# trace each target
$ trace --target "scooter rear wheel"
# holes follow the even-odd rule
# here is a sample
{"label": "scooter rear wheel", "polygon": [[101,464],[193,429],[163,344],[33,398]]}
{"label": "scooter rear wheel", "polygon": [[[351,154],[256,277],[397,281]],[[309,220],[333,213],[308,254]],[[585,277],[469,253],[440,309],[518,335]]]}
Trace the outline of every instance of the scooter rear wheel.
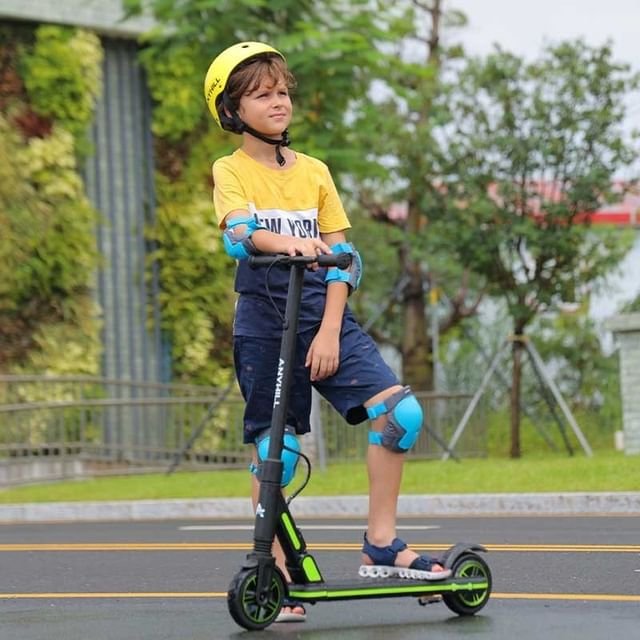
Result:
{"label": "scooter rear wheel", "polygon": [[272,575],[267,599],[265,603],[259,603],[257,596],[257,568],[241,570],[234,578],[230,585],[227,596],[228,608],[231,615],[235,622],[242,627],[249,630],[257,630],[264,629],[272,623],[280,612],[285,594],[284,580],[279,570],[274,569]]}
{"label": "scooter rear wheel", "polygon": [[492,583],[491,573],[488,564],[479,556],[474,553],[470,552],[463,554],[455,560],[451,567],[453,578],[485,578],[488,584],[487,588],[482,590],[448,592],[442,594],[443,601],[449,609],[459,615],[468,616],[473,615],[485,606],[489,599]]}

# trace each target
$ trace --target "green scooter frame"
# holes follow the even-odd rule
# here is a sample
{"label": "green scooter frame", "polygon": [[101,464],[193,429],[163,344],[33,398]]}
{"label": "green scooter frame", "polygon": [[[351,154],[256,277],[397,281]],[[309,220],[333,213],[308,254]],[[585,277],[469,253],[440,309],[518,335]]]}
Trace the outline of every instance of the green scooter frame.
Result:
{"label": "green scooter frame", "polygon": [[[478,544],[459,543],[448,549],[442,557],[443,566],[452,570],[451,577],[440,581],[431,581],[391,578],[356,578],[349,580],[325,580],[315,559],[308,551],[303,535],[297,527],[281,489],[282,465],[281,456],[284,431],[291,386],[300,303],[305,269],[315,260],[322,266],[348,267],[351,258],[348,253],[334,255],[321,255],[316,258],[304,256],[253,256],[248,259],[253,267],[285,267],[290,269],[290,275],[274,401],[268,456],[262,463],[258,504],[256,508],[253,549],[230,584],[227,596],[229,612],[237,624],[248,630],[264,629],[274,622],[286,597],[311,604],[327,601],[413,596],[421,605],[442,600],[449,609],[461,616],[473,615],[484,607],[490,597],[492,582],[489,566],[477,552],[486,552],[485,548]],[[271,550],[275,536],[282,546],[291,580],[289,585],[277,567]]]}

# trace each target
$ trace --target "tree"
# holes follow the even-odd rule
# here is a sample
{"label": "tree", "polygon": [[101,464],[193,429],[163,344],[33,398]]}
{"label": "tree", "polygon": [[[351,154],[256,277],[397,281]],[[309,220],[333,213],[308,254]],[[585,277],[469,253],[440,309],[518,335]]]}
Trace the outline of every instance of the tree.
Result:
{"label": "tree", "polygon": [[[243,40],[264,40],[285,53],[289,64],[300,81],[294,93],[295,109],[292,131],[295,144],[306,152],[324,159],[337,175],[358,170],[363,154],[352,146],[349,125],[345,118],[353,102],[366,95],[372,75],[380,57],[372,42],[387,39],[388,3],[368,0],[238,0],[234,3],[215,0],[185,0],[175,3],[164,0],[125,0],[125,5],[131,13],[139,12],[144,5],[151,10],[160,25],[144,37],[145,49],[142,59],[150,75],[149,84],[156,100],[155,134],[172,142],[197,139],[212,122],[204,104],[202,89],[204,75],[212,58],[228,46]],[[233,139],[211,127],[210,145],[221,155],[229,151]]]}
{"label": "tree", "polygon": [[[240,0],[231,3],[218,0],[184,0],[180,2],[127,0],[126,5],[134,13],[146,5],[152,10],[160,26],[145,36],[142,56],[154,102],[153,129],[156,138],[159,190],[157,223],[149,232],[159,250],[154,255],[160,271],[162,322],[172,344],[174,374],[193,381],[219,381],[230,373],[232,302],[232,262],[223,252],[211,204],[211,163],[215,158],[230,152],[237,144],[238,137],[219,131],[207,111],[202,93],[204,75],[213,57],[227,46],[242,40],[264,40],[284,52],[299,82],[294,95],[294,120],[291,130],[295,148],[327,161],[338,183],[345,174],[359,173],[367,163],[366,154],[354,146],[346,115],[357,100],[365,98],[379,55],[370,41],[388,37],[385,22],[389,4],[381,1],[311,0]],[[205,248],[202,237],[210,239]]]}
{"label": "tree", "polygon": [[[436,132],[448,118],[448,95],[454,89],[443,80],[463,53],[460,47],[442,45],[443,31],[461,28],[466,22],[464,14],[445,7],[444,0],[408,0],[397,7],[397,18],[393,25],[395,45],[383,48],[387,53],[384,65],[380,68],[381,96],[361,104],[354,128],[360,136],[359,146],[375,159],[377,167],[357,182],[357,200],[369,219],[364,225],[364,233],[355,233],[364,246],[369,247],[383,225],[385,229],[381,241],[369,252],[376,255],[376,264],[369,267],[378,282],[386,280],[388,289],[396,286],[394,299],[389,301],[388,312],[397,319],[386,317],[386,333],[373,331],[378,340],[386,339],[394,344],[402,354],[403,380],[416,389],[434,389],[433,322],[429,323],[427,292],[434,303],[440,290],[446,292],[448,307],[437,320],[435,331],[442,335],[475,312],[483,294],[467,269],[453,261],[429,222],[448,210],[447,193],[441,189],[440,141]],[[372,294],[379,295],[381,287],[375,287]],[[394,203],[402,203],[393,215]],[[371,232],[372,227],[378,227],[377,234]]]}
{"label": "tree", "polygon": [[635,299],[625,305],[622,309],[622,313],[631,313],[640,312],[640,296],[637,296]]}
{"label": "tree", "polygon": [[[450,94],[451,121],[442,128],[442,189],[448,194],[449,207],[431,221],[451,252],[485,280],[488,293],[505,298],[516,336],[524,336],[532,320],[543,311],[557,308],[560,303],[583,301],[595,281],[616,265],[628,248],[614,229],[593,229],[588,216],[611,196],[612,180],[617,170],[630,164],[636,152],[621,130],[625,94],[638,85],[638,77],[630,72],[628,66],[614,61],[610,45],[591,47],[580,41],[547,47],[540,59],[530,64],[499,49],[485,59],[469,61],[455,80],[458,90]],[[514,340],[511,406],[511,456],[520,457],[520,380],[522,343]]]}

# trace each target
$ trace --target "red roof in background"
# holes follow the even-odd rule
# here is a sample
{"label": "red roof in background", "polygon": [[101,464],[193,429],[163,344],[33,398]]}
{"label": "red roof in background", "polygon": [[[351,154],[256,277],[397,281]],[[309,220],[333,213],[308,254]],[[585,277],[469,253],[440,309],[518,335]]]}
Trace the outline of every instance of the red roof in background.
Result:
{"label": "red roof in background", "polygon": [[[623,226],[627,225],[640,227],[640,186],[624,195],[621,201],[605,204],[593,213],[578,217],[582,219],[589,218],[593,224],[609,224]],[[543,201],[549,202],[559,200],[561,192],[553,182],[542,182],[532,183],[540,197],[531,198],[527,204],[534,216],[542,215],[541,210]],[[389,219],[395,221],[407,220],[408,214],[408,205],[406,201],[392,203],[386,212]],[[492,183],[489,187],[489,194],[495,199],[499,198],[496,185]],[[616,182],[613,187],[622,187],[622,182]]]}
{"label": "red roof in background", "polygon": [[[623,196],[621,201],[605,204],[596,211],[590,214],[585,214],[593,224],[607,224],[640,226],[640,190],[637,187]],[[538,214],[541,210],[542,201],[555,201],[559,200],[561,192],[554,183],[541,181],[532,184],[541,197],[532,198],[528,204]],[[623,183],[618,181],[613,186],[621,189]],[[490,192],[495,196],[495,185],[491,185]]]}
{"label": "red roof in background", "polygon": [[640,226],[640,194],[637,190],[625,195],[622,201],[615,203],[605,205],[592,214],[591,219],[594,224],[606,224],[627,225]]}

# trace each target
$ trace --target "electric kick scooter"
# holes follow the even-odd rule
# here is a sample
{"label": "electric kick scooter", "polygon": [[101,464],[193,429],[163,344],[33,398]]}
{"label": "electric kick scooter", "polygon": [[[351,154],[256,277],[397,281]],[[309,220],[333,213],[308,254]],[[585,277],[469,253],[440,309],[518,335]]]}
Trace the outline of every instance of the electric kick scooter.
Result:
{"label": "electric kick scooter", "polygon": [[[304,488],[310,476],[310,464],[304,485],[286,501],[281,488],[283,465],[281,458],[287,409],[291,390],[293,363],[304,272],[309,264],[316,262],[321,266],[336,266],[347,269],[351,259],[350,253],[333,255],[307,256],[262,255],[248,257],[252,267],[284,267],[290,269],[289,286],[285,312],[278,370],[276,380],[268,456],[261,464],[259,498],[256,510],[253,549],[230,584],[227,597],[229,612],[236,623],[247,630],[260,630],[266,628],[277,618],[285,597],[312,604],[323,601],[412,596],[424,605],[442,599],[447,607],[458,615],[473,615],[486,604],[490,596],[492,581],[489,566],[476,552],[487,550],[478,544],[458,543],[447,550],[439,562],[452,572],[449,578],[438,581],[430,581],[381,576],[335,581],[326,581],[315,559],[308,553],[305,541],[288,508],[289,501]],[[276,535],[282,547],[292,582],[288,585],[272,554],[272,546]]]}

